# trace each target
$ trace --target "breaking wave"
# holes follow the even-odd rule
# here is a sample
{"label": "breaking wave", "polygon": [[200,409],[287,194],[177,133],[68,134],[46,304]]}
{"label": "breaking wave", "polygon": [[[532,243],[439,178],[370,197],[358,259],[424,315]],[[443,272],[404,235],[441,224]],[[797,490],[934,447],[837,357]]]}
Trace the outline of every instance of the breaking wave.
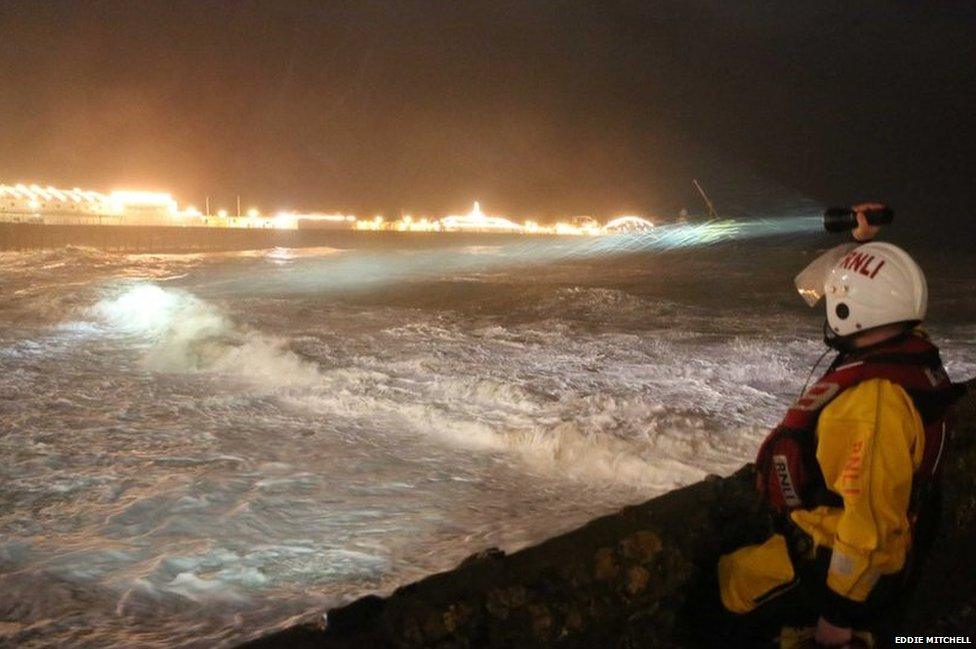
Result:
{"label": "breaking wave", "polygon": [[216,307],[187,292],[176,289],[165,289],[153,284],[137,284],[126,289],[119,295],[101,300],[91,309],[94,315],[118,331],[146,338],[150,345],[142,360],[147,369],[164,372],[214,372],[254,381],[271,382],[277,385],[307,384],[316,382],[319,377],[315,364],[302,359],[287,348],[287,341],[237,326]]}
{"label": "breaking wave", "polygon": [[[703,382],[690,387],[690,399],[673,394],[666,402],[652,392],[619,391],[630,382],[679,383],[662,375],[675,373],[676,367],[661,367],[661,376],[636,375],[580,382],[578,358],[590,358],[590,371],[600,371],[616,352],[636,339],[578,340],[571,355],[552,355],[555,347],[572,345],[573,331],[494,328],[467,334],[461,322],[449,327],[421,325],[396,326],[383,332],[382,346],[400,345],[416,352],[389,362],[372,355],[348,358],[342,366],[321,346],[314,361],[297,354],[289,340],[236,324],[222,309],[183,290],[139,282],[99,301],[90,312],[113,331],[143,340],[140,363],[149,371],[171,373],[210,373],[266,391],[286,391],[281,397],[290,404],[329,417],[342,417],[364,426],[386,427],[391,435],[416,434],[455,448],[503,454],[533,470],[579,480],[613,483],[656,492],[700,478],[705,472],[727,470],[742,460],[741,449],[722,441],[729,433],[708,425],[709,412],[695,412],[692,401],[702,402]],[[603,309],[610,305],[649,308],[635,299],[611,291],[574,289],[557,295],[567,312]],[[674,363],[675,350],[659,344],[633,363]],[[470,374],[471,349],[497,368],[492,374]],[[525,374],[524,378],[501,376],[506,368]],[[508,357],[515,347],[529,364]]]}

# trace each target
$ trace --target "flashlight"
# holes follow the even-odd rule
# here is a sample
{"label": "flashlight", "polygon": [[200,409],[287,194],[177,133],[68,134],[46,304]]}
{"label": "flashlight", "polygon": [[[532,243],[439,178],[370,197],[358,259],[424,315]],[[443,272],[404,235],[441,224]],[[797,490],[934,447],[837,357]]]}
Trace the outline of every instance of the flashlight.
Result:
{"label": "flashlight", "polygon": [[[829,232],[841,232],[851,230],[857,227],[856,211],[848,207],[834,207],[823,211],[823,227]],[[889,207],[885,207],[865,209],[863,211],[869,224],[878,226],[893,223],[894,211]]]}

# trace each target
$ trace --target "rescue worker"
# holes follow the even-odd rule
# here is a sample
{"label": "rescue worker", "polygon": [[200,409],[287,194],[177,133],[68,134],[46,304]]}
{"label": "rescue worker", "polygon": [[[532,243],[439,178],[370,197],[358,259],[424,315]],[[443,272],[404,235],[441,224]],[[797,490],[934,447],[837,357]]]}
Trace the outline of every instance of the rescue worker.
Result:
{"label": "rescue worker", "polygon": [[923,272],[907,253],[892,244],[871,241],[879,229],[868,224],[863,212],[876,204],[855,205],[858,223],[853,235],[860,245],[844,251],[817,289],[826,297],[825,341],[840,352],[824,376],[801,396],[763,443],[756,461],[758,490],[773,512],[773,534],[766,540],[722,556],[718,566],[719,592],[736,646],[770,646],[778,637],[782,646],[858,647],[872,645],[867,635],[857,632],[870,627],[895,605],[922,536],[933,526],[939,472],[952,424],[952,404],[961,390],[948,379],[936,348],[918,327],[926,316],[927,286]]}

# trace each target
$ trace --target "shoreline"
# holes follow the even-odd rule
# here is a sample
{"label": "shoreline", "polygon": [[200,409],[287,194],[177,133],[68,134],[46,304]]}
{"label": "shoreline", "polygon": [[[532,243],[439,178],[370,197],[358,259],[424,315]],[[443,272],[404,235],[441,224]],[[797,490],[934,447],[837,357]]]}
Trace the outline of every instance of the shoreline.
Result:
{"label": "shoreline", "polygon": [[285,229],[263,228],[234,228],[152,225],[67,225],[0,222],[0,251],[17,251],[61,248],[67,246],[89,247],[114,252],[159,254],[242,251],[276,248],[303,248],[330,247],[340,249],[386,249],[419,250],[465,246],[486,246],[549,241],[566,243],[576,239],[554,234],[521,234],[501,232],[465,232],[459,231],[437,232],[385,231],[321,228]]}

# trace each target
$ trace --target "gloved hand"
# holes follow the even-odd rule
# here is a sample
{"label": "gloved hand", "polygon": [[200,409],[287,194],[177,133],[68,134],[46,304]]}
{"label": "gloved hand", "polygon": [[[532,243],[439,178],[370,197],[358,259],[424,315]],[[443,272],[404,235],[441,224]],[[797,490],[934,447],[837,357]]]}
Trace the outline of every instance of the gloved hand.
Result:
{"label": "gloved hand", "polygon": [[882,209],[886,205],[879,203],[861,203],[850,207],[855,212],[858,225],[852,232],[853,237],[857,242],[865,243],[872,241],[882,227],[869,224],[865,215],[865,210]]}
{"label": "gloved hand", "polygon": [[820,616],[817,624],[814,638],[818,645],[829,647],[848,647],[853,636],[852,630],[848,627],[839,627],[832,624]]}
{"label": "gloved hand", "polygon": [[828,646],[839,647],[843,649],[872,649],[875,645],[873,636],[869,632],[863,631],[853,631],[850,638],[843,645],[827,645],[819,643],[816,638],[817,626],[802,628],[785,627],[781,629],[779,644],[780,649],[823,649]]}

